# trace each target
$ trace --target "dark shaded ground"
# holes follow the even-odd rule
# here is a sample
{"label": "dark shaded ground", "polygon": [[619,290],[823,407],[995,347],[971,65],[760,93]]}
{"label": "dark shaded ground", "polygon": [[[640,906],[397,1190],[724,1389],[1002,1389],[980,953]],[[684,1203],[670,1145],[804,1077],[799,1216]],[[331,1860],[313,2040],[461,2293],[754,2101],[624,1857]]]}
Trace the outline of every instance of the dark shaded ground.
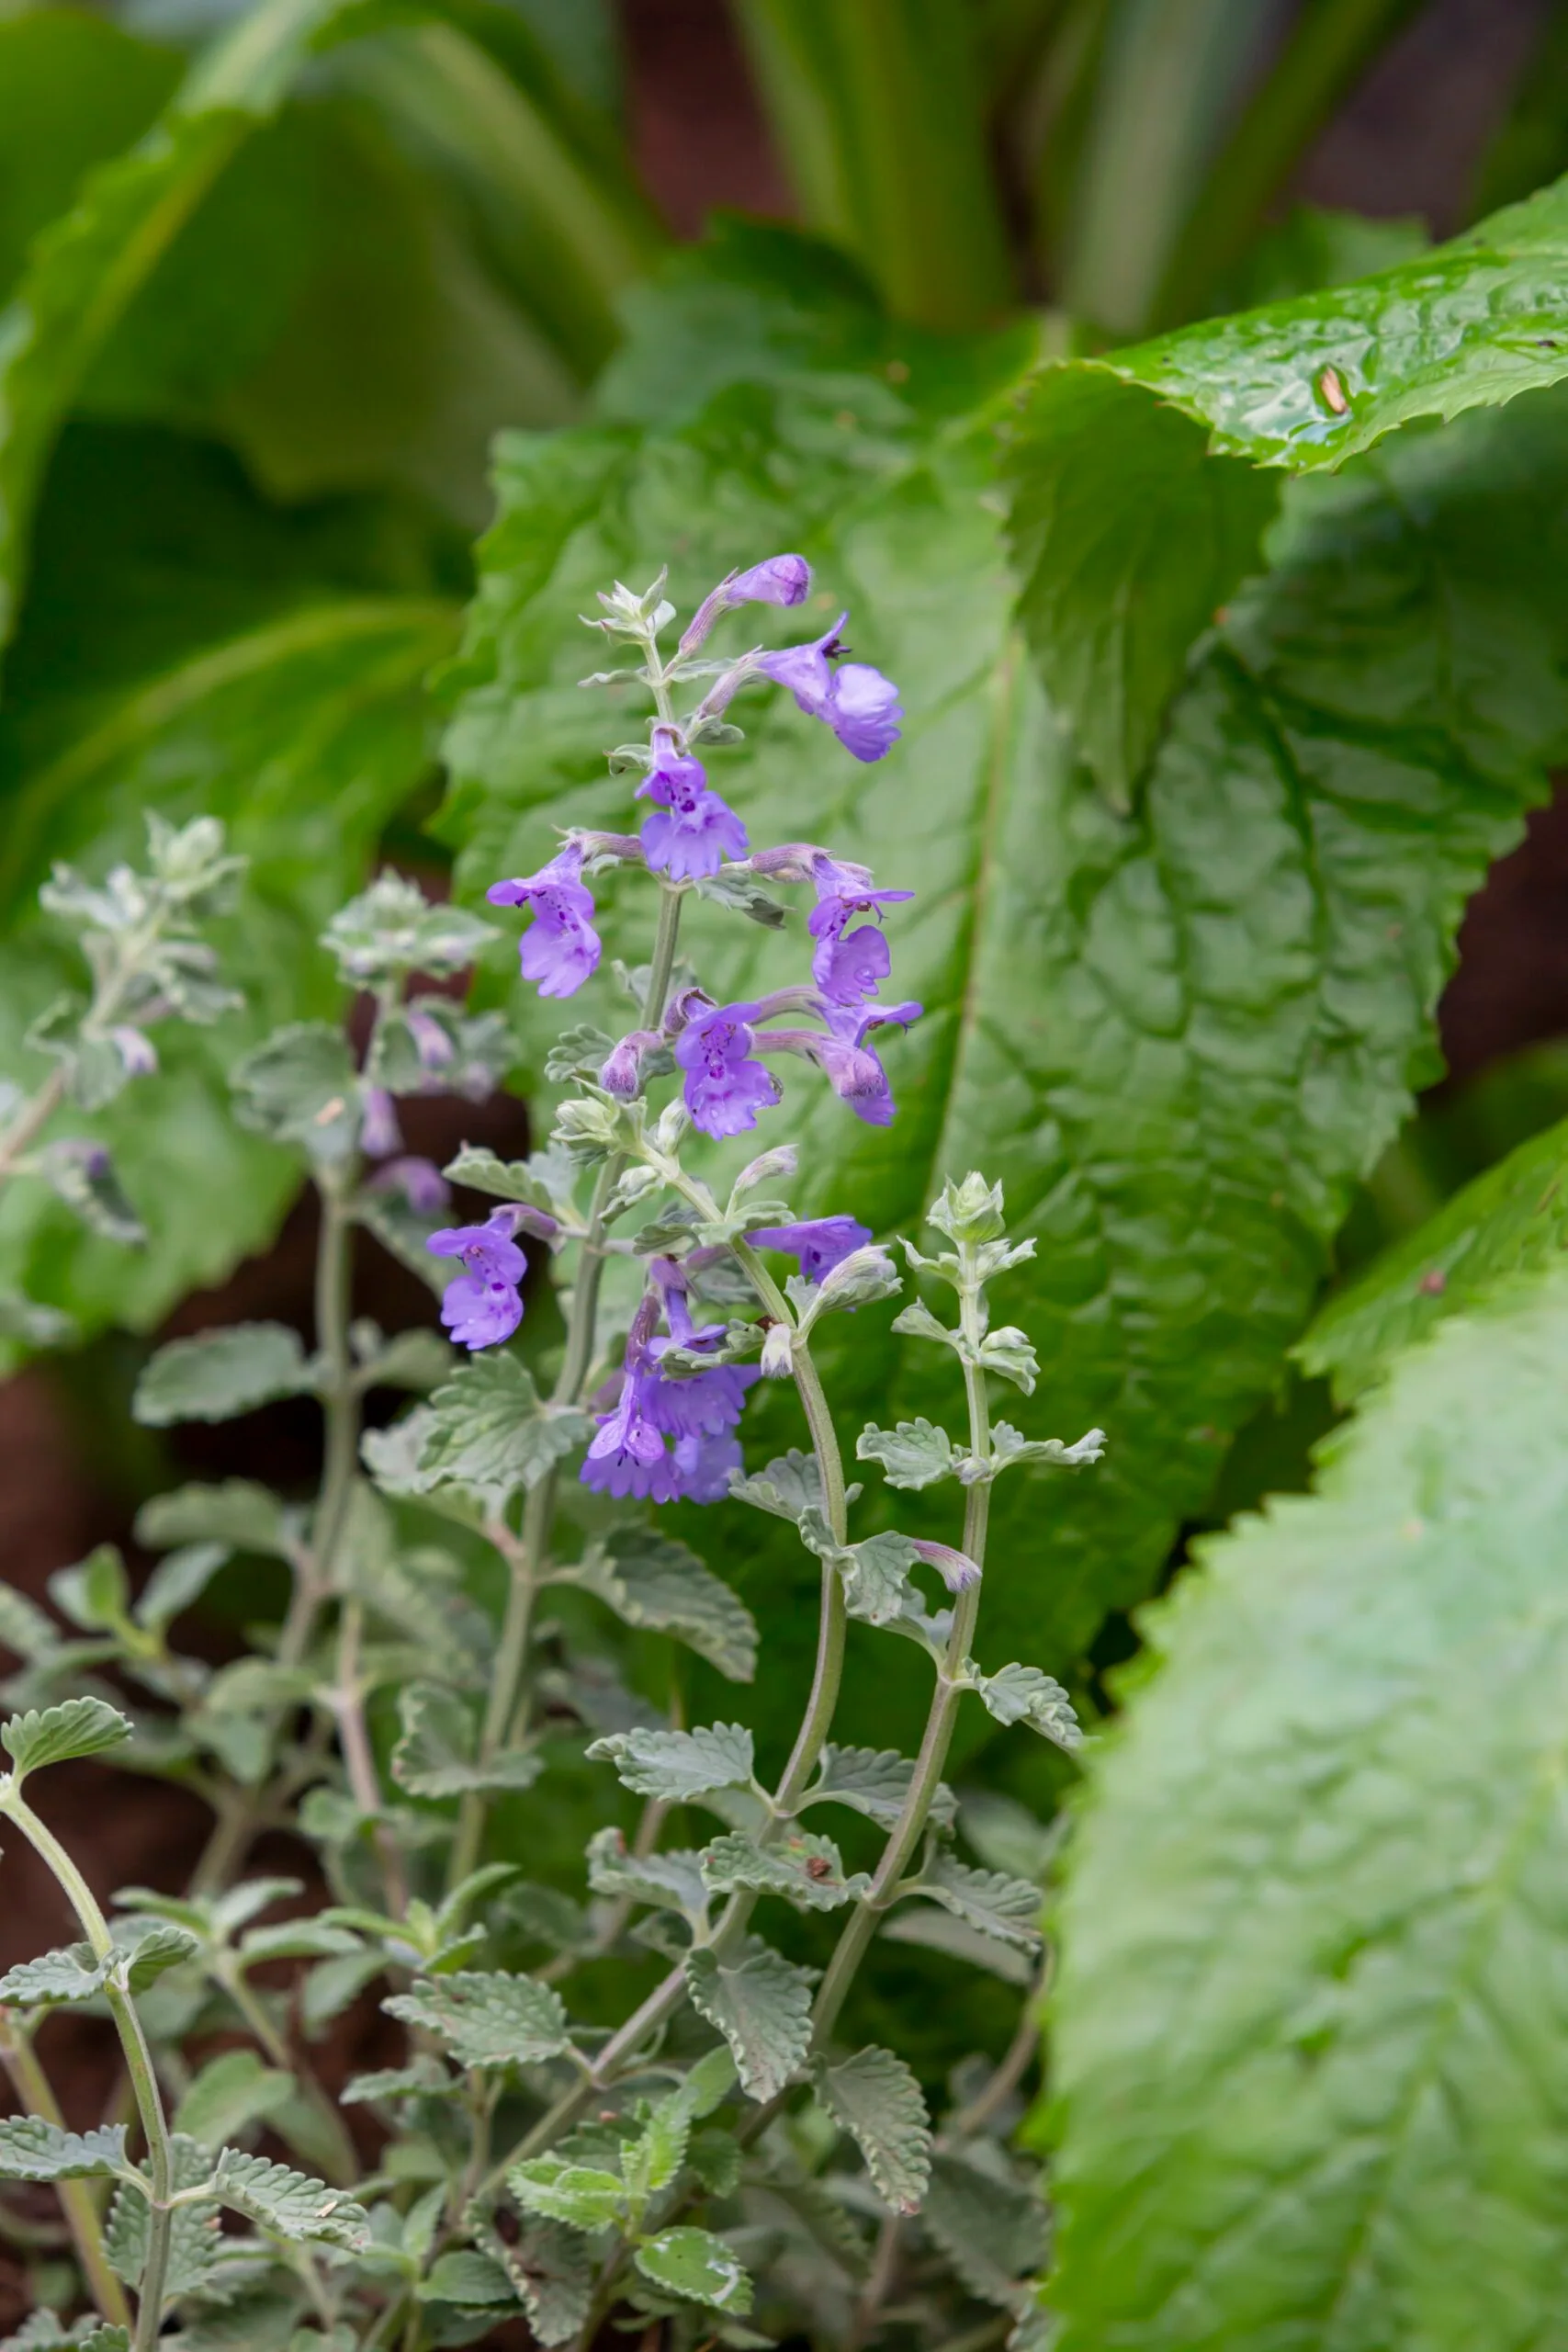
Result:
{"label": "dark shaded ground", "polygon": [[[1486,138],[1501,114],[1547,0],[1437,0],[1414,24],[1309,158],[1299,186],[1313,200],[1381,213],[1424,210],[1439,233],[1453,224]],[[785,214],[788,194],[720,0],[622,0],[632,68],[631,107],[638,162],[677,232],[694,236],[715,205]],[[1464,922],[1460,967],[1442,1005],[1443,1037],[1453,1077],[1467,1078],[1520,1045],[1568,1034],[1568,798],[1532,819],[1524,844],[1498,865]],[[107,1537],[126,1541],[128,1509],[82,1400],[42,1366],[0,1387],[0,1559],[6,1581],[39,1599],[51,1572]],[[51,1774],[47,1813],[102,1896],[133,1881],[175,1888],[186,1878],[205,1837],[204,1808],[182,1792],[83,1765]],[[192,1297],[171,1321],[170,1334],[259,1315],[310,1329],[313,1217],[301,1203],[267,1257],[243,1266],[221,1290]],[[176,1449],[176,1476],[264,1475],[285,1486],[308,1486],[315,1463],[314,1414],[308,1408],[275,1408],[232,1430],[208,1430]],[[52,1882],[18,1842],[5,1852],[0,1910],[0,1966],[72,1937],[73,1925]],[[63,2016],[51,2022],[41,2046],[71,2123],[82,2127],[100,2118],[119,2073],[106,2030]],[[522,1109],[429,1104],[408,1119],[411,1147],[445,1158],[465,1135],[512,1153],[524,1147]],[[370,1244],[365,1244],[355,1306],[389,1328],[435,1317],[431,1294]],[[330,2086],[377,2057],[378,2012],[369,1996],[316,2054]],[[32,2301],[22,2262],[0,2247],[0,2326],[15,2325]],[[281,1842],[256,1854],[263,1867],[299,1871],[302,1857]],[[525,2341],[511,2327],[485,2339],[495,2352]]]}

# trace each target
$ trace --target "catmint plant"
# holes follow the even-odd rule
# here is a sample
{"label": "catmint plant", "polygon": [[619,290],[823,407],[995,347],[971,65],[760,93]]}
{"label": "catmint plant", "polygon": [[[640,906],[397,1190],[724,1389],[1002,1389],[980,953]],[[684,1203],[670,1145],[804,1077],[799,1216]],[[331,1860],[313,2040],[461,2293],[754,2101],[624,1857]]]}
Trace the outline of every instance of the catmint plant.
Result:
{"label": "catmint plant", "polygon": [[[608,593],[589,625],[633,658],[611,675],[647,695],[647,740],[611,755],[627,783],[626,831],[573,830],[536,873],[488,890],[542,997],[605,990],[597,899],[608,888],[646,894],[650,949],[631,1027],[565,1030],[548,1069],[565,1089],[547,1143],[524,1162],[466,1145],[443,1171],[405,1150],[399,1104],[414,1094],[482,1099],[513,1058],[503,1017],[467,1012],[451,990],[465,969],[505,953],[500,927],[385,873],[327,926],[345,1018],[286,1027],[234,1068],[235,1117],[304,1158],[320,1207],[313,1344],[265,1322],[174,1341],[146,1363],[134,1408],[147,1425],[223,1419],[284,1395],[317,1400],[323,1475],[308,1499],[243,1482],[183,1487],[145,1506],[136,1532],[160,1561],[139,1596],[109,1547],[53,1579],[57,1618],[8,1595],[0,1629],[17,1654],[0,1810],[36,1848],[73,1903],[84,1939],[0,1979],[0,2057],[26,2112],[0,2123],[0,2178],[57,2184],[91,2314],[77,2325],[41,2313],[28,2345],[367,2352],[481,2342],[512,2314],[544,2346],[590,2346],[610,2321],[667,2345],[868,2344],[888,2324],[934,2346],[1032,2332],[1045,2222],[1034,2168],[1007,2144],[1034,2044],[1051,1838],[999,1797],[959,1805],[943,1774],[964,1702],[1072,1751],[1081,1735],[1066,1690],[1035,1666],[983,1662],[987,1513],[995,1480],[1088,1466],[1102,1441],[1032,1439],[993,1412],[998,1383],[1031,1395],[1038,1368],[1026,1334],[992,1320],[992,1291],[1036,1246],[1008,1235],[1001,1188],[969,1173],[932,1202],[933,1248],[880,1243],[846,1199],[798,1216],[791,1109],[825,1084],[850,1119],[894,1121],[899,1040],[921,1008],[893,997],[901,890],[818,842],[758,843],[710,771],[750,694],[786,687],[832,759],[880,760],[898,741],[897,689],[829,632],[784,651],[713,652],[737,611],[802,604],[810,572],[793,553],[734,572],[705,597],[671,653],[664,583]],[[757,1672],[757,1630],[733,1589],[653,1515],[670,1502],[702,1505],[739,1548],[751,1511],[783,1521],[819,1566],[815,1666],[783,1770],[764,1775],[744,1723],[660,1713],[621,1670],[641,1632],[662,1633],[737,1684]],[[901,2053],[846,2040],[847,1999],[877,1936],[964,1953],[1023,1992],[1025,2017],[1000,2065],[961,2069],[939,2118]],[[46,1765],[99,1752],[180,1781],[210,1808],[210,1837],[187,1889],[122,1889],[107,1911],[49,1826]],[[949,1371],[959,1422],[864,1427],[853,1453],[894,1493],[941,1488],[952,1510],[942,1539],[852,1522],[857,1498],[815,1350],[828,1317],[885,1316]],[[913,1758],[834,1739],[851,1620],[923,1652],[932,1678],[925,1733]],[[747,1001],[723,1001],[677,960],[690,897],[777,924],[780,890],[800,893],[798,977]],[[197,973],[184,899],[127,970],[95,948],[98,993],[66,1035],[133,1073],[146,1021]],[[252,1655],[216,1670],[172,1644],[175,1623],[232,1559],[276,1561],[290,1582],[283,1621]],[[39,2030],[64,2004],[105,2008],[120,2039],[128,2090],[101,2128],[66,2130],[39,2058]],[[389,1336],[351,1315],[353,1254],[368,1235],[427,1275],[441,1327]],[[402,2038],[398,2058],[329,2095],[311,2051],[334,2017],[368,1997]],[[564,1761],[598,1777],[603,1816],[580,1866],[547,1862]],[[749,1461],[746,1416],[762,1381],[794,1387],[801,1443]],[[328,1899],[300,1912],[301,1880],[254,1874],[256,1839],[286,1827],[303,1844]],[[721,1185],[710,1143],[756,1132],[757,1154]],[[818,1939],[819,1970],[775,1939],[789,1909]],[[14,1112],[15,1166],[46,1116]],[[558,1292],[559,1325],[535,1319],[544,1281]],[[606,2020],[604,1984],[635,1986]]]}

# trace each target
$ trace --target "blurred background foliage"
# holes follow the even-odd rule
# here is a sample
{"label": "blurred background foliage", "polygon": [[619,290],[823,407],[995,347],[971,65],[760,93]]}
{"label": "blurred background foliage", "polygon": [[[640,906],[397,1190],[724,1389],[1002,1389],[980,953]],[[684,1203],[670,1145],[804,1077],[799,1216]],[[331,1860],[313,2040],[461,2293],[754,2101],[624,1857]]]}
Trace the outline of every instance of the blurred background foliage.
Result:
{"label": "blurred background foliage", "polygon": [[[510,857],[527,810],[593,773],[600,717],[522,690],[571,619],[530,615],[570,533],[596,516],[606,555],[667,527],[682,571],[795,543],[860,585],[874,659],[959,657],[935,575],[919,610],[875,600],[916,551],[921,500],[985,508],[976,438],[1034,356],[1086,351],[1385,268],[1568,166],[1568,29],[1548,0],[737,0],[615,10],[606,0],[128,0],[107,12],[42,6],[0,10],[0,1065],[22,1068],[21,1032],[61,983],[35,892],[55,857],[101,862],[138,842],[143,808],[221,814],[253,861],[254,889],[224,947],[252,1005],[243,1028],[177,1041],[156,1100],[102,1118],[132,1196],[168,1198],[148,1252],[128,1259],[17,1187],[0,1219],[0,1273],[94,1328],[148,1329],[276,1237],[299,1171],[226,1118],[226,1067],[251,1035],[333,1002],[315,933],[378,850],[436,874],[453,856]],[[1513,1033],[1486,1022],[1457,1082],[1428,1100],[1356,1202],[1338,1245],[1342,1269],[1364,1262],[1517,1141],[1568,1112],[1568,1060],[1560,1047],[1499,1059]],[[1427,73],[1467,85],[1460,136],[1382,182],[1376,218],[1303,195],[1353,197],[1356,107]],[[1306,1448],[1333,1415],[1324,1384],[1281,1369],[1278,1395],[1228,1453],[1210,1430],[1208,1523],[1305,1475]],[[498,431],[553,436],[491,544],[507,585],[454,673]],[[1073,1604],[1052,1664],[1097,1679],[1134,1641],[1102,1579]],[[128,1351],[111,1335],[65,1370],[81,1415],[101,1429],[127,1382]],[[989,550],[945,539],[976,645],[1000,609]],[[714,185],[783,221],[689,241]],[[871,854],[890,858],[901,819],[893,800],[865,818]],[[474,751],[485,686],[510,697],[492,741]],[[440,818],[442,738],[461,687],[470,695],[447,744],[455,788]],[[985,780],[978,750],[943,738],[973,798]],[[856,499],[883,483],[891,503],[855,536]],[[140,1457],[99,1469],[134,1490],[153,1467]],[[490,779],[478,813],[464,780],[482,752]],[[689,549],[680,522],[707,500]]]}

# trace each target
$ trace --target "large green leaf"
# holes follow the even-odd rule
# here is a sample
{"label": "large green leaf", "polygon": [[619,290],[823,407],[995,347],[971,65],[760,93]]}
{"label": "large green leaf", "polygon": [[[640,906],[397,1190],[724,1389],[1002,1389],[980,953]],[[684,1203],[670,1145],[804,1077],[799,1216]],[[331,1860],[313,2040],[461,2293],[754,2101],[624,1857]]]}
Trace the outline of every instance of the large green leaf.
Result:
{"label": "large green leaf", "polygon": [[[1071,1662],[1107,1609],[1149,1589],[1182,1519],[1201,1510],[1230,1436],[1258,1407],[1307,1314],[1352,1181],[1372,1162],[1435,1060],[1430,1017],[1462,902],[1545,786],[1543,763],[1568,748],[1564,571],[1549,530],[1563,465],[1562,402],[1553,397],[1395,445],[1348,480],[1293,489],[1272,572],[1240,596],[1181,696],[1138,811],[1118,817],[1075,761],[1011,629],[985,428],[921,430],[884,382],[794,375],[782,387],[734,386],[674,431],[604,427],[507,445],[448,746],[455,779],[446,814],[467,891],[543,863],[559,823],[626,825],[637,808],[602,754],[640,721],[575,684],[589,664],[578,617],[609,577],[644,582],[666,557],[682,609],[728,567],[793,545],[818,567],[807,627],[850,605],[854,648],[900,682],[905,740],[880,766],[860,769],[782,696],[735,703],[748,742],[711,763],[758,842],[815,838],[920,895],[889,919],[897,993],[921,999],[927,1017],[886,1055],[901,1114],[886,1132],[862,1126],[825,1090],[785,1071],[785,1102],[756,1139],[801,1143],[795,1204],[910,1227],[941,1178],[977,1164],[1007,1182],[1010,1221],[1039,1240],[1038,1258],[998,1288],[998,1312],[1031,1330],[1045,1370],[1023,1417],[1030,1437],[1108,1430],[1107,1460],[1071,1481],[998,1487],[980,1661]],[[829,1386],[846,1439],[867,1418],[955,1417],[957,1380],[937,1351],[891,1339],[881,1310],[866,1309],[831,1336]],[[760,1703],[792,1707],[811,1631],[804,1555],[748,1528],[747,1590],[778,1666]],[[697,906],[682,939],[714,992],[741,999],[801,972],[807,956],[797,921],[778,935]],[[603,890],[609,954],[572,1015],[627,1026],[609,956],[647,956],[648,896],[631,876]],[[903,1738],[891,1662],[850,1736]],[[787,1398],[754,1405],[756,1459],[800,1440]],[[953,1535],[942,1492],[900,1500],[899,1523]],[[521,989],[513,1001],[537,1063],[558,1018]]]}
{"label": "large green leaf", "polygon": [[1337,468],[1413,418],[1451,418],[1552,384],[1568,373],[1568,309],[1562,267],[1568,250],[1568,181],[1442,247],[1359,281],[1201,324],[1133,348],[1046,368],[1037,379],[1010,447],[1017,553],[1025,575],[1022,613],[1051,691],[1077,726],[1085,752],[1114,797],[1123,797],[1142,767],[1192,642],[1253,563],[1273,495],[1268,481],[1248,482],[1238,463],[1302,472]]}
{"label": "large green leaf", "polygon": [[1437,2352],[1520,2352],[1551,2341],[1568,2235],[1561,2190],[1568,2086],[1560,1958],[1567,1928],[1568,1460],[1561,1440],[1562,1371],[1568,1355],[1568,1290],[1559,1273],[1512,1312],[1455,1322],[1402,1362],[1359,1421],[1329,1443],[1315,1497],[1287,1498],[1203,1549],[1202,1564],[1144,1624],[1158,1663],[1094,1770],[1059,1918],[1063,1964],[1055,2011],[1060,2267],[1050,2299],[1063,2316],[1062,2352],[1213,2352],[1264,2343],[1280,2352],[1379,2352],[1394,2344]]}
{"label": "large green leaf", "polygon": [[1447,1317],[1487,1301],[1504,1284],[1560,1260],[1568,1242],[1568,1126],[1560,1124],[1529,1139],[1462,1189],[1413,1233],[1383,1252],[1361,1276],[1327,1304],[1296,1351],[1308,1374],[1330,1375],[1341,1402],[1355,1398],[1384,1370],[1392,1358]]}
{"label": "large green leaf", "polygon": [[0,639],[16,626],[17,589],[25,562],[28,527],[51,448],[91,365],[129,304],[248,131],[279,106],[297,70],[331,22],[340,0],[267,0],[193,69],[158,121],[135,148],[93,173],[75,205],[41,237],[0,324],[0,406],[5,419],[0,447]]}

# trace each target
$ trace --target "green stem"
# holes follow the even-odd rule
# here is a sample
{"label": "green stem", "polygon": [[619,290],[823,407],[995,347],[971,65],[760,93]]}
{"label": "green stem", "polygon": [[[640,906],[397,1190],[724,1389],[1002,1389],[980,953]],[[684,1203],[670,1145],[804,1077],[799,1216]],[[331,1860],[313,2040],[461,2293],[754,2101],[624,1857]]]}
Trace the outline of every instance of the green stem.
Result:
{"label": "green stem", "polygon": [[298,2076],[305,2098],[333,2143],[334,2152],[327,2170],[333,2186],[352,2187],[360,2173],[359,2156],[341,2115],[307,2064],[296,2061],[287,2042],[240,1967],[224,1967],[219,1973],[222,1986],[271,2064]]}
{"label": "green stem", "polygon": [[[513,1737],[523,1690],[533,1608],[554,1519],[557,1478],[553,1467],[528,1494],[521,1538],[493,1527],[487,1532],[508,1565],[509,1586],[501,1639],[481,1734],[480,1756],[487,1761]],[[592,1367],[604,1253],[605,1210],[612,1193],[627,1162],[619,1156],[603,1167],[593,1194],[572,1294],[564,1355],[551,1398],[558,1405],[580,1403]],[[656,941],[641,1014],[641,1026],[656,1031],[661,1024],[677,949],[683,888],[661,883]],[[489,1801],[481,1791],[464,1798],[448,1869],[448,1888],[460,1883],[475,1867],[481,1847]],[[670,716],[668,686],[651,642],[647,668],[661,717]]]}
{"label": "green stem", "polygon": [[[133,2001],[110,1979],[103,1990],[118,2034],[147,2146],[152,2186],[147,2253],[139,2299],[132,2352],[151,2352],[157,2340],[163,2314],[172,2221],[173,2162],[168,2130],[151,2054]],[[108,1960],[115,1949],[105,1917],[88,1884],[66,1850],[28,1805],[13,1781],[0,1806],[16,1823],[65,1892],[96,1959]]]}
{"label": "green stem", "polygon": [[[964,1667],[973,1648],[983,1580],[977,1579],[956,1597],[949,1639],[938,1674],[919,1753],[900,1815],[889,1836],[871,1886],[849,1916],[822,1981],[813,2010],[813,2049],[820,2049],[830,2035],[862,1960],[919,1846],[941,1781],[964,1690]],[[985,1376],[976,1361],[983,1333],[979,1317],[979,1284],[974,1274],[972,1245],[961,1244],[959,1254],[965,1277],[961,1294],[961,1327],[967,1346],[964,1367],[969,1415],[971,1453],[976,1462],[987,1461],[991,1446]],[[982,1479],[967,1490],[963,1549],[983,1569],[988,1521],[990,1483]]]}
{"label": "green stem", "polygon": [[[131,2322],[130,2309],[122,2284],[108,2263],[103,2242],[97,2209],[87,2181],[62,2180],[55,2187],[85,2282],[102,2318],[129,2331]],[[8,2011],[0,2010],[0,2063],[27,2109],[60,2130],[65,2129],[63,2115],[30,2038]]]}

